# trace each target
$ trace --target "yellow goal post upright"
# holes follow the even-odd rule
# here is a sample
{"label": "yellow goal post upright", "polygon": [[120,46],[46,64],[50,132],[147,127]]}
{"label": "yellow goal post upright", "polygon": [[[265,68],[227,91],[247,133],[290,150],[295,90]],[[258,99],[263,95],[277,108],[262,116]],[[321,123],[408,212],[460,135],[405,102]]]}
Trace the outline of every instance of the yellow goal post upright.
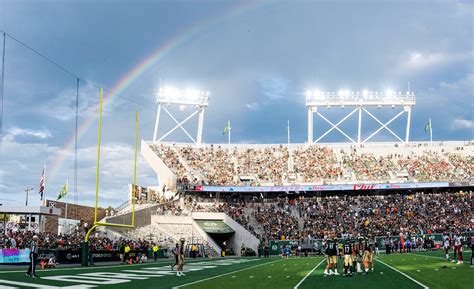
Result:
{"label": "yellow goal post upright", "polygon": [[135,116],[135,143],[134,160],[133,185],[131,201],[132,203],[132,216],[130,225],[125,224],[105,223],[97,221],[98,206],[99,192],[99,180],[100,158],[101,133],[102,123],[102,100],[103,90],[101,86],[99,94],[99,116],[98,131],[97,154],[96,179],[95,192],[96,190],[95,199],[94,224],[88,231],[85,236],[84,242],[82,244],[82,255],[81,262],[82,266],[88,266],[89,254],[89,247],[88,240],[91,233],[93,231],[98,227],[101,226],[119,227],[126,228],[134,228],[135,199],[136,177],[137,156],[138,144],[138,111],[136,111]]}

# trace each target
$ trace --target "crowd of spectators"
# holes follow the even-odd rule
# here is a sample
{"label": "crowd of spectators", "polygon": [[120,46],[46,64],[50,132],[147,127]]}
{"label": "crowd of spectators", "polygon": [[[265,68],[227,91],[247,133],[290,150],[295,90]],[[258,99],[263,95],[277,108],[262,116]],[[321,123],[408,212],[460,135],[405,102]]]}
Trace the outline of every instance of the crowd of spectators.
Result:
{"label": "crowd of spectators", "polygon": [[327,147],[311,146],[307,148],[300,148],[294,151],[295,165],[295,172],[304,175],[304,181],[306,183],[324,180],[325,182],[329,182],[341,179],[343,171],[332,148]]}
{"label": "crowd of spectators", "polygon": [[462,192],[455,193],[439,193],[429,194],[419,193],[408,195],[397,194],[373,196],[338,196],[315,199],[302,200],[298,202],[298,209],[301,219],[305,221],[301,236],[322,237],[330,232],[335,232],[339,234],[347,233],[377,236],[390,235],[396,235],[400,233],[421,234],[440,233],[453,228],[463,231],[469,231],[474,224],[471,213],[471,192]]}
{"label": "crowd of spectators", "polygon": [[474,220],[471,211],[472,192],[460,191],[456,193],[425,193],[378,195],[366,195],[352,196],[348,195],[336,196],[302,198],[290,200],[286,198],[277,198],[264,201],[232,201],[228,200],[224,203],[207,206],[194,205],[193,211],[216,211],[225,212],[259,238],[267,239],[281,239],[322,238],[335,232],[339,237],[345,234],[372,236],[379,236],[404,234],[421,235],[426,234],[441,233],[452,230],[458,230],[465,232],[472,230],[474,226]]}
{"label": "crowd of spectators", "polygon": [[254,217],[264,233],[265,239],[295,239],[299,238],[299,219],[296,215],[292,214],[291,205],[284,199],[277,199],[275,202],[256,206],[254,213]]}
{"label": "crowd of spectators", "polygon": [[[31,241],[34,235],[38,236],[39,244],[39,248],[42,250],[79,250],[84,239],[84,234],[76,232],[67,235],[42,232],[37,232],[25,230],[9,230],[5,231],[0,231],[0,249],[7,248],[25,249],[30,248]],[[90,251],[120,251],[122,247],[128,244],[132,250],[142,251],[152,247],[151,242],[141,239],[134,240],[121,238],[116,240],[113,240],[107,237],[101,237],[97,235],[89,236],[89,247]]]}
{"label": "crowd of spectators", "polygon": [[[466,232],[474,229],[474,218],[472,214],[472,192],[454,192],[366,195],[339,195],[320,197],[310,197],[262,199],[256,196],[237,199],[222,199],[219,203],[216,199],[208,198],[207,206],[202,200],[188,196],[184,203],[183,209],[188,211],[225,212],[258,238],[267,240],[271,239],[290,240],[309,238],[317,239],[336,233],[339,237],[345,234],[369,236],[396,236],[400,234],[419,235],[457,231]],[[77,231],[68,235],[16,230],[0,231],[0,248],[28,248],[34,234],[38,236],[40,241],[40,249],[49,250],[79,250],[84,239],[84,232]],[[152,242],[139,238],[134,240],[122,238],[115,240],[96,234],[89,237],[89,247],[91,251],[120,251],[126,244],[133,250],[146,250],[152,247]],[[169,202],[162,209],[167,212],[181,210],[179,202]]]}
{"label": "crowd of spectators", "polygon": [[[399,147],[388,149],[374,149],[375,153],[370,149],[363,147],[340,148],[314,145],[310,146],[295,146],[291,147],[280,145],[257,146],[253,147],[235,146],[230,148],[212,145],[199,147],[166,145],[161,144],[151,146],[158,155],[164,162],[178,177],[179,182],[183,183],[201,185],[225,185],[229,186],[244,185],[280,185],[290,183],[309,183],[326,184],[363,181],[368,182],[394,182],[407,181],[422,182],[445,181],[464,181],[474,177],[474,154],[466,153],[464,147],[457,148]],[[399,179],[398,175],[406,175],[407,179]],[[466,150],[472,150],[472,146],[466,146]],[[345,178],[347,174],[350,179]]]}

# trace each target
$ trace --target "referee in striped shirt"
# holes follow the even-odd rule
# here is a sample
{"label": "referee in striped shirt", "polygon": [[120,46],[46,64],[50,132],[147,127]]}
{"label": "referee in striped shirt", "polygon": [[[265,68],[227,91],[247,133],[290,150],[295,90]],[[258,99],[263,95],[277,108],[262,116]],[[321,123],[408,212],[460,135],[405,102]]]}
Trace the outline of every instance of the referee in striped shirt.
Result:
{"label": "referee in striped shirt", "polygon": [[30,262],[27,274],[26,275],[31,277],[34,278],[39,278],[36,274],[36,262],[38,255],[38,236],[36,235],[34,235],[32,240],[30,244],[30,255],[29,253]]}

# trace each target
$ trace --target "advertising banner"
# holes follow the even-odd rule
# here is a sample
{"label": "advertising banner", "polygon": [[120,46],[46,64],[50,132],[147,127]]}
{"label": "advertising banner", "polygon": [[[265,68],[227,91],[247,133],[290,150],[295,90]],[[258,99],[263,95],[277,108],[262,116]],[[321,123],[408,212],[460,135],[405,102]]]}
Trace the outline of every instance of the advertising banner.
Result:
{"label": "advertising banner", "polygon": [[206,233],[215,234],[221,234],[234,233],[234,230],[221,220],[196,220],[196,222]]}
{"label": "advertising banner", "polygon": [[28,249],[0,249],[0,264],[24,263],[29,263],[29,258],[30,250]]}
{"label": "advertising banner", "polygon": [[410,189],[427,188],[438,188],[453,187],[463,185],[464,183],[433,182],[432,182],[430,183],[401,183],[379,184],[364,183],[354,184],[330,185],[303,185],[281,186],[187,186],[187,190],[209,192],[304,192],[327,191],[360,191],[383,190]]}
{"label": "advertising banner", "polygon": [[[57,261],[60,263],[81,263],[81,255],[82,255],[80,250],[57,250]],[[94,262],[103,262],[116,261],[120,261],[120,253],[117,251],[92,251],[91,253],[93,257]],[[137,256],[139,252],[143,254],[143,255],[147,255],[147,251],[129,251],[129,257],[133,258]]]}
{"label": "advertising banner", "polygon": [[283,245],[287,246],[296,247],[298,246],[300,242],[297,240],[271,240],[270,243],[269,250],[269,254],[272,255],[279,255],[282,253],[281,250]]}

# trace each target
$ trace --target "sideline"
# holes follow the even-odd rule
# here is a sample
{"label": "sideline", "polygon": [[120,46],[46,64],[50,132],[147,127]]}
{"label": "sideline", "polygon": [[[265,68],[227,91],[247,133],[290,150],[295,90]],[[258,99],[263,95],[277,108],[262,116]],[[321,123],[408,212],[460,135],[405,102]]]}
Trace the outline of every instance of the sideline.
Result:
{"label": "sideline", "polygon": [[[80,267],[82,266],[75,267],[61,268],[46,270],[37,270],[37,273],[48,272],[64,271],[75,270],[95,270],[105,268],[103,269],[110,268],[116,268],[121,267],[125,269],[131,267],[153,265],[171,264],[173,260],[168,259],[166,260],[160,260],[156,262],[152,261],[146,263],[132,264],[105,265],[101,266],[101,265],[90,267]],[[235,258],[227,259],[202,259],[188,260],[189,264],[206,261],[207,262],[213,261],[230,260],[237,260],[242,258]],[[25,273],[27,270],[9,270],[5,271],[0,271],[0,274],[15,273]],[[27,269],[27,266],[23,267]],[[249,258],[250,260],[254,258]]]}
{"label": "sideline", "polygon": [[429,289],[429,287],[425,285],[413,278],[399,270],[378,259],[379,258],[375,258],[373,259],[389,268],[399,273],[409,279],[421,286],[425,289]]}
{"label": "sideline", "polygon": [[306,278],[314,272],[314,270],[318,268],[325,260],[325,259],[322,260],[301,280],[294,288],[295,289],[296,289],[304,282]]}
{"label": "sideline", "polygon": [[280,259],[271,262],[267,262],[260,264],[254,266],[248,267],[234,271],[214,276],[199,280],[189,283],[184,284],[177,286],[172,287],[172,289],[176,289],[187,286],[205,281],[210,280],[223,276],[236,273],[250,269],[266,265],[282,261],[285,259]]}

